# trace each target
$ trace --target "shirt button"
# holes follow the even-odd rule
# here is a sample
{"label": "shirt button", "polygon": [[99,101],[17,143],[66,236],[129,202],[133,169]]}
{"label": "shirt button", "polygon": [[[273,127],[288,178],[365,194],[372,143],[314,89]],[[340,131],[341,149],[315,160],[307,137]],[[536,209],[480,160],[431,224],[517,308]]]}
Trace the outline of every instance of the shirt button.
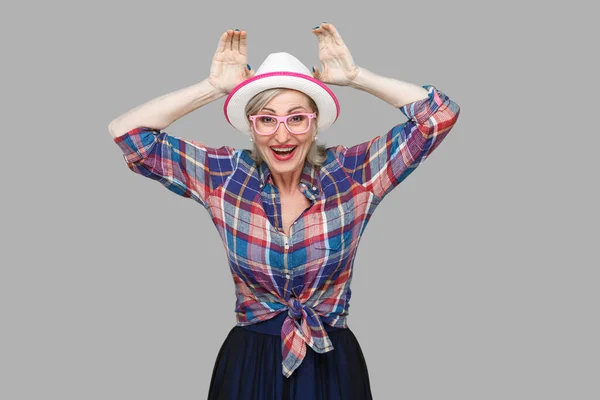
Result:
{"label": "shirt button", "polygon": [[261,188],[265,187],[264,186],[262,183],[258,186]]}
{"label": "shirt button", "polygon": [[286,279],[290,279],[290,275],[288,274],[285,275]]}
{"label": "shirt button", "polygon": [[312,190],[317,190],[317,188],[318,187],[314,186],[313,185]]}

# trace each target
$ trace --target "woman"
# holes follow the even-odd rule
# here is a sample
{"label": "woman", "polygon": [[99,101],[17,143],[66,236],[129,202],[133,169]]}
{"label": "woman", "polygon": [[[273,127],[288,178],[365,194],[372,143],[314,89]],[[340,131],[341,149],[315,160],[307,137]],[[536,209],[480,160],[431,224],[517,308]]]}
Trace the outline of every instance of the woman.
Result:
{"label": "woman", "polygon": [[[208,78],[196,85],[162,96],[124,114],[112,122],[108,129],[121,149],[130,170],[153,179],[179,195],[193,199],[207,209],[223,241],[236,289],[236,326],[232,328],[217,357],[210,386],[209,399],[371,399],[367,367],[358,342],[347,325],[352,269],[358,243],[374,208],[438,146],[455,123],[459,113],[458,105],[432,86],[422,87],[377,75],[356,65],[334,25],[325,23],[312,30],[318,39],[322,70],[314,67],[312,72],[287,52],[270,54],[255,73],[247,64],[246,31],[230,30],[222,34]],[[327,84],[357,88],[377,96],[403,112],[409,120],[392,128],[388,133],[352,147],[336,146],[325,148],[316,144],[317,134],[327,130],[339,116],[339,103]],[[253,141],[252,150],[237,150],[229,147],[209,148],[200,143],[171,136],[162,130],[187,113],[227,95],[224,110],[228,122]]]}

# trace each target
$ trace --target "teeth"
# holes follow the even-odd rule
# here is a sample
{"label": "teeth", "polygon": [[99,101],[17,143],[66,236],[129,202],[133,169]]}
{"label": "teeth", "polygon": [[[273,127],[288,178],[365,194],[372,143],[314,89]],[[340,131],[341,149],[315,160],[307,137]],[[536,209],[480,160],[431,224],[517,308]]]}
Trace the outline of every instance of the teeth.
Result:
{"label": "teeth", "polygon": [[295,147],[289,148],[278,148],[272,147],[273,150],[280,152],[290,152],[295,149]]}

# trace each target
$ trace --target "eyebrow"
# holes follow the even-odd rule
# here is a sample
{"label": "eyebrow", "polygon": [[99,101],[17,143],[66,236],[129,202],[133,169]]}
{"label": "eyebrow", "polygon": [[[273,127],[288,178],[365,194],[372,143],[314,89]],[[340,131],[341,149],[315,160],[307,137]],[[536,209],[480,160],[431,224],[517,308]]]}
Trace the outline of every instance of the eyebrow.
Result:
{"label": "eyebrow", "polygon": [[[295,106],[287,111],[287,113],[289,113],[295,110],[300,109],[304,109],[304,107],[302,106]],[[263,108],[262,111],[269,111],[275,114],[276,114],[276,111],[272,109],[268,108]]]}

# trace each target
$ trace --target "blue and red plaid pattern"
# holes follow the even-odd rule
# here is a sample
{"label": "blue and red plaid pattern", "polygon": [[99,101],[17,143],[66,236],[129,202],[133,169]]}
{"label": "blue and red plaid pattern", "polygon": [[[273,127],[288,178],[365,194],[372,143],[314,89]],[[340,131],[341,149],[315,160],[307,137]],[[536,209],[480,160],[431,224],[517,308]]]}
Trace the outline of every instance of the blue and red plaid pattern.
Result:
{"label": "blue and red plaid pattern", "polygon": [[327,159],[321,168],[315,168],[307,162],[302,172],[299,188],[312,203],[293,224],[288,235],[283,234],[280,199],[266,163],[257,164],[251,159],[249,150],[237,150],[229,147],[209,148],[200,143],[171,136],[161,131],[140,127],[114,139],[122,150],[128,167],[134,172],[157,181],[176,194],[195,200],[206,208],[222,239],[235,285],[237,326],[245,326],[269,319],[284,311],[288,314],[282,327],[282,373],[288,378],[301,363],[309,346],[318,353],[330,352],[334,348],[322,324],[346,328],[353,264],[360,238],[375,208],[388,193],[414,171],[437,147],[453,127],[459,115],[459,106],[432,86],[425,86],[429,97],[400,108],[409,120],[394,127],[386,134],[349,148],[339,145],[327,149]]}

